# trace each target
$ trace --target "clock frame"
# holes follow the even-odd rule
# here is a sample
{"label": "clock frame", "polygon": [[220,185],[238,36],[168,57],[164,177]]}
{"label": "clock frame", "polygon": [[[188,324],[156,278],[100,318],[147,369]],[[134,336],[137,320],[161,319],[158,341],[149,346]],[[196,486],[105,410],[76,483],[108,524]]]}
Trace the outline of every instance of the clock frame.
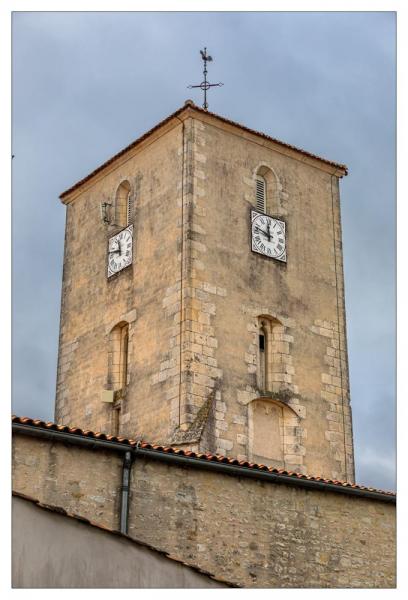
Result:
{"label": "clock frame", "polygon": [[133,223],[115,234],[109,237],[108,241],[107,260],[107,278],[109,279],[118,274],[133,263]]}
{"label": "clock frame", "polygon": [[285,222],[281,220],[256,210],[251,209],[250,217],[251,221],[251,250],[255,253],[259,254],[267,258],[274,259],[285,263],[287,262],[286,243],[286,226]]}

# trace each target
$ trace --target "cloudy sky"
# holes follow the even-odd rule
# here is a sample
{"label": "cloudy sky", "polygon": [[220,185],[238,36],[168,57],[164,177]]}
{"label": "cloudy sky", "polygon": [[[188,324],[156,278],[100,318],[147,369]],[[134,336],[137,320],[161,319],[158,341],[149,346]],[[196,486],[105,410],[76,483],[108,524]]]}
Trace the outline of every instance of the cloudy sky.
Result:
{"label": "cloudy sky", "polygon": [[189,97],[201,105],[200,91],[187,89],[188,84],[202,81],[200,50],[205,44],[215,60],[209,67],[209,80],[225,84],[209,93],[210,110],[282,140],[349,166],[350,174],[341,183],[348,336],[357,478],[358,482],[388,489],[395,487],[395,43],[395,13],[113,13],[13,13],[13,208],[13,411],[17,414],[53,420],[65,211],[57,195],[184,103]]}

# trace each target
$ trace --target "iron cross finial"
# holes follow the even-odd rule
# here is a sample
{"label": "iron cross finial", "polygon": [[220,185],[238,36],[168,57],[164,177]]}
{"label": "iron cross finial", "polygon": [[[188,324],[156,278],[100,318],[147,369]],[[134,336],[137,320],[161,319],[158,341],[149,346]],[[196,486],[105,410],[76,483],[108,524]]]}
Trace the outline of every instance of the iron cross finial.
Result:
{"label": "iron cross finial", "polygon": [[204,80],[198,85],[189,85],[188,88],[201,88],[204,92],[204,102],[203,107],[206,111],[208,109],[207,96],[207,90],[213,87],[219,87],[223,85],[223,83],[210,84],[207,80],[207,62],[213,61],[213,58],[207,54],[207,50],[204,46],[204,50],[200,50],[201,57],[204,62],[204,68],[203,72],[204,76]]}

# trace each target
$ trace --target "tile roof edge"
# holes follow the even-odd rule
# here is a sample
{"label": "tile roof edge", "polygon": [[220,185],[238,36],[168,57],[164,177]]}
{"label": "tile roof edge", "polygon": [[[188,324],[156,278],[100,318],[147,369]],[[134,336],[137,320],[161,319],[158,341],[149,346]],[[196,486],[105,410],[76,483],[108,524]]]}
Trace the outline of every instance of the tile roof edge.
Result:
{"label": "tile roof edge", "polygon": [[112,529],[108,527],[90,520],[86,517],[71,512],[61,507],[47,503],[23,493],[12,489],[12,496],[28,501],[44,510],[68,517],[78,522],[98,529],[105,532],[128,540],[132,543],[141,547],[145,547],[154,552],[162,555],[171,560],[189,568],[218,582],[223,583],[230,587],[238,588],[243,587],[238,584],[223,579],[216,576],[212,573],[202,569],[196,565],[189,564],[171,555],[166,551],[159,549],[148,543],[132,537],[117,530]]}
{"label": "tile roof edge", "polygon": [[173,455],[180,456],[186,459],[195,459],[193,461],[214,462],[247,469],[262,473],[266,471],[291,481],[304,480],[323,484],[335,491],[340,490],[358,490],[387,497],[396,498],[396,493],[349,482],[329,479],[325,477],[308,475],[267,466],[262,464],[252,463],[248,461],[240,461],[233,457],[229,457],[208,453],[199,453],[163,444],[150,443],[145,441],[118,437],[103,433],[82,430],[76,427],[70,427],[27,417],[19,417],[12,414],[12,423],[16,425],[22,425],[26,428],[41,429],[47,431],[54,431],[58,436],[58,433],[72,435],[73,439],[77,437],[93,439],[97,441],[112,443],[112,448],[122,446],[141,451],[145,450],[164,455]]}
{"label": "tile roof edge", "polygon": [[332,161],[293,145],[282,141],[269,135],[217,114],[204,109],[196,105],[189,99],[185,104],[159,122],[121,150],[113,155],[81,179],[61,193],[59,197],[62,201],[73,192],[123,155],[135,147],[173,119],[178,117],[183,111],[190,109],[202,114],[208,115],[222,122],[233,126],[252,134],[273,142],[281,146],[318,161],[322,162],[335,168],[340,171],[341,176],[348,174],[348,169],[346,165]]}

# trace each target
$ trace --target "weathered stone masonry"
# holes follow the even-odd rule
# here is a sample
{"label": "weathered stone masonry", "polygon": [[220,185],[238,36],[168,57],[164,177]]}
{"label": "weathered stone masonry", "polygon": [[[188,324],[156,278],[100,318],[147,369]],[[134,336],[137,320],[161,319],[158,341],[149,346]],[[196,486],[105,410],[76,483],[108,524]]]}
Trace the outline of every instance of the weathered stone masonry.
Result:
{"label": "weathered stone masonry", "polygon": [[[133,463],[130,484],[129,535],[226,580],[247,587],[395,587],[395,505],[368,498],[273,483],[162,463],[156,460],[139,458]],[[13,446],[13,490],[118,530],[122,458],[113,451],[88,449],[73,445],[15,434]]]}
{"label": "weathered stone masonry", "polygon": [[[112,405],[101,403],[101,392],[110,386],[107,376],[110,332],[118,323],[126,323],[129,331],[127,382],[120,401],[119,434],[262,462],[304,473],[354,481],[354,471],[346,341],[338,179],[346,168],[311,157],[221,119],[188,103],[168,120],[62,197],[67,206],[67,217],[56,412],[56,421],[96,430],[113,431]],[[116,226],[100,222],[100,201],[112,201],[124,180],[132,193],[134,236],[134,264],[108,282],[106,278],[106,243]],[[268,213],[286,221],[288,264],[281,264],[250,252],[250,211],[255,205],[255,180],[258,172],[264,173],[269,185]],[[259,318],[275,321],[270,343],[273,354],[269,390],[259,389]],[[263,430],[261,411],[272,435]]]}

